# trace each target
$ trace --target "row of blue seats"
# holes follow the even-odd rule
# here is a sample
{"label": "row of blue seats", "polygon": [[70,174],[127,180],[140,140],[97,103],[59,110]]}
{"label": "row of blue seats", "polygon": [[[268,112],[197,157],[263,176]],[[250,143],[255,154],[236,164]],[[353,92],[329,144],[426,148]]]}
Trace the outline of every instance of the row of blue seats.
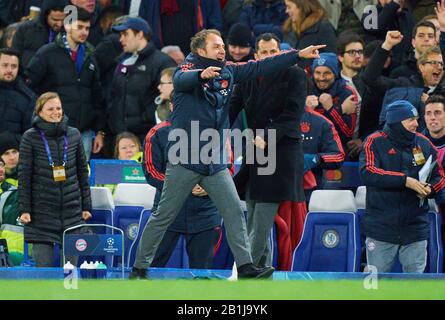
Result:
{"label": "row of blue seats", "polygon": [[[360,271],[363,248],[363,236],[360,231],[360,220],[365,211],[366,188],[359,187],[355,196],[350,190],[316,190],[312,195],[301,241],[296,248],[293,254],[292,271],[355,272]],[[138,244],[143,231],[140,227],[145,225],[151,214],[151,207],[154,193],[150,186],[139,184],[118,185],[114,200],[108,188],[92,187],[93,209],[93,218],[88,222],[110,225],[120,228],[124,231],[124,259],[126,267],[132,266],[134,261]],[[428,243],[428,260],[425,272],[434,273],[443,272],[443,248],[441,238],[441,217],[433,205],[429,214],[430,222],[430,239]],[[214,269],[231,269],[233,265],[233,257],[228,246],[223,225],[222,238],[214,259]],[[181,238],[166,267],[188,268],[188,258],[186,253],[184,239]],[[278,253],[275,228],[271,235],[271,239],[273,254],[273,264],[277,267]],[[111,229],[104,228],[96,230],[97,233],[111,233]],[[113,259],[112,266],[120,266],[120,259]],[[395,265],[393,272],[401,271],[400,265]]]}

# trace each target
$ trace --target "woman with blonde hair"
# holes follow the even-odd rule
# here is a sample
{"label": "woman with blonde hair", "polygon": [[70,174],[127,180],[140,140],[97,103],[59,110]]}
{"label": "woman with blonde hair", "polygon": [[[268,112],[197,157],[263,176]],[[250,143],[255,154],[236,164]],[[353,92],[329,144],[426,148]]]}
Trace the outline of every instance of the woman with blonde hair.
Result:
{"label": "woman with blonde hair", "polygon": [[[326,13],[324,9],[317,0],[285,0],[286,12],[289,17],[283,25],[283,41],[289,44],[296,49],[302,49],[311,45],[324,44],[327,46],[320,52],[335,52],[336,48],[336,37],[334,28],[326,18]],[[312,59],[304,59],[299,65],[305,68],[309,67],[312,63]]]}
{"label": "woman with blonde hair", "polygon": [[[54,244],[62,245],[62,235],[65,230],[74,226],[84,224],[84,221],[91,218],[91,199],[86,158],[80,133],[76,128],[67,126],[68,118],[64,113],[59,95],[53,92],[48,92],[41,95],[37,100],[32,121],[32,127],[23,134],[20,146],[20,155],[18,169],[18,182],[20,221],[25,225],[24,232],[25,240],[33,245],[33,256],[37,267],[53,267],[53,250]],[[69,259],[75,265],[77,258]],[[77,229],[74,233],[84,232],[83,227],[82,230]]]}

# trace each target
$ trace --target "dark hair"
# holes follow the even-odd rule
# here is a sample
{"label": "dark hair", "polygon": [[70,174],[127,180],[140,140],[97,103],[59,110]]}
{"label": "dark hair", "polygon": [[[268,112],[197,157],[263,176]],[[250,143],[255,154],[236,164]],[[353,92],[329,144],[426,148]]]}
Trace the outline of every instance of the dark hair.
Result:
{"label": "dark hair", "polygon": [[[148,41],[152,40],[151,39],[151,35],[152,36],[150,29],[149,32],[147,34],[143,33],[143,37]],[[135,36],[140,32],[143,32],[140,30],[128,29],[132,31]]]}
{"label": "dark hair", "polygon": [[206,40],[208,36],[208,35],[213,34],[217,35],[221,38],[221,34],[218,30],[214,29],[203,29],[194,35],[191,39],[190,47],[191,51],[193,54],[197,54],[197,49],[202,48],[200,49],[205,49],[206,45]]}
{"label": "dark hair", "polygon": [[365,44],[362,38],[355,32],[348,30],[343,32],[338,36],[337,41],[337,54],[340,55],[344,55],[347,46],[352,43],[361,43],[364,49],[365,45]]}
{"label": "dark hair", "polygon": [[0,50],[0,58],[1,56],[1,55],[16,56],[19,60],[20,62],[20,54],[17,50],[10,48],[3,48],[1,49]]}
{"label": "dark hair", "polygon": [[64,25],[65,24],[71,24],[77,21],[90,22],[91,22],[91,19],[92,15],[86,10],[80,7],[77,7],[76,5],[75,9],[77,10],[77,15],[75,14],[76,12],[73,12],[72,17],[72,19],[68,19],[67,23],[64,21]]}
{"label": "dark hair", "polygon": [[413,40],[416,36],[419,27],[425,27],[432,28],[434,32],[434,36],[436,36],[436,29],[435,25],[431,22],[423,19],[417,23],[413,29],[412,34],[412,36]]}
{"label": "dark hair", "polygon": [[264,41],[268,42],[269,41],[274,40],[277,42],[278,46],[279,47],[281,43],[280,39],[274,34],[272,33],[263,33],[256,38],[255,43],[255,50],[258,51],[259,47],[259,43],[260,41]]}
{"label": "dark hair", "polygon": [[434,95],[429,96],[425,103],[425,108],[428,104],[437,103],[441,103],[443,106],[445,111],[445,100],[444,96],[436,94]]}
{"label": "dark hair", "polygon": [[106,17],[110,17],[114,20],[119,17],[124,15],[124,13],[121,7],[115,5],[111,5],[101,10],[100,15],[99,13],[98,19],[99,21]]}
{"label": "dark hair", "polygon": [[364,49],[364,57],[366,58],[370,58],[373,54],[375,50],[383,44],[383,41],[381,40],[374,40],[368,43],[367,43]]}

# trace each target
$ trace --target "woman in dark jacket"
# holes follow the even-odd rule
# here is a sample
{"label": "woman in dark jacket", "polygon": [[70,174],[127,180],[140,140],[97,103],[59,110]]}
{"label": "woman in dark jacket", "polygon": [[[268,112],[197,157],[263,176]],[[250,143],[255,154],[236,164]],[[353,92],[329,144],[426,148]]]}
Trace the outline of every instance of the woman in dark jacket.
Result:
{"label": "woman in dark jacket", "polygon": [[25,225],[25,240],[33,244],[33,256],[37,267],[49,267],[53,265],[53,247],[55,243],[61,244],[63,231],[68,228],[84,223],[83,221],[91,218],[91,200],[86,159],[81,141],[81,136],[78,130],[67,125],[68,119],[63,113],[61,102],[57,93],[49,92],[40,96],[36,102],[35,113],[32,123],[32,128],[24,133],[20,147],[19,174],[19,205],[20,219]]}
{"label": "woman in dark jacket", "polygon": [[[336,52],[336,35],[333,27],[326,18],[326,13],[324,9],[317,0],[285,0],[286,8],[286,12],[289,17],[285,22],[283,26],[283,42],[289,43],[293,47],[297,49],[302,49],[311,45],[324,44],[327,46],[320,52]],[[305,69],[311,65],[312,61],[307,59],[298,64]]]}

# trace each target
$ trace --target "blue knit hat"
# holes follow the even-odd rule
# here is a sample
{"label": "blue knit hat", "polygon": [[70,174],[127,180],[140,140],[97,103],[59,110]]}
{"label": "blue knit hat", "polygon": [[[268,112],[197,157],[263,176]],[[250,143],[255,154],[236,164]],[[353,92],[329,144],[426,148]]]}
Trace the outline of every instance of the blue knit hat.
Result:
{"label": "blue knit hat", "polygon": [[390,124],[397,123],[410,118],[414,117],[418,117],[418,112],[416,108],[408,101],[404,100],[396,100],[387,106],[386,123]]}
{"label": "blue knit hat", "polygon": [[325,66],[331,69],[333,73],[334,73],[336,78],[339,77],[339,71],[340,71],[339,67],[339,63],[337,59],[337,55],[334,53],[328,52],[330,53],[322,53],[320,54],[320,58],[316,59],[313,60],[312,67],[312,72],[315,72],[315,69],[320,66]]}

